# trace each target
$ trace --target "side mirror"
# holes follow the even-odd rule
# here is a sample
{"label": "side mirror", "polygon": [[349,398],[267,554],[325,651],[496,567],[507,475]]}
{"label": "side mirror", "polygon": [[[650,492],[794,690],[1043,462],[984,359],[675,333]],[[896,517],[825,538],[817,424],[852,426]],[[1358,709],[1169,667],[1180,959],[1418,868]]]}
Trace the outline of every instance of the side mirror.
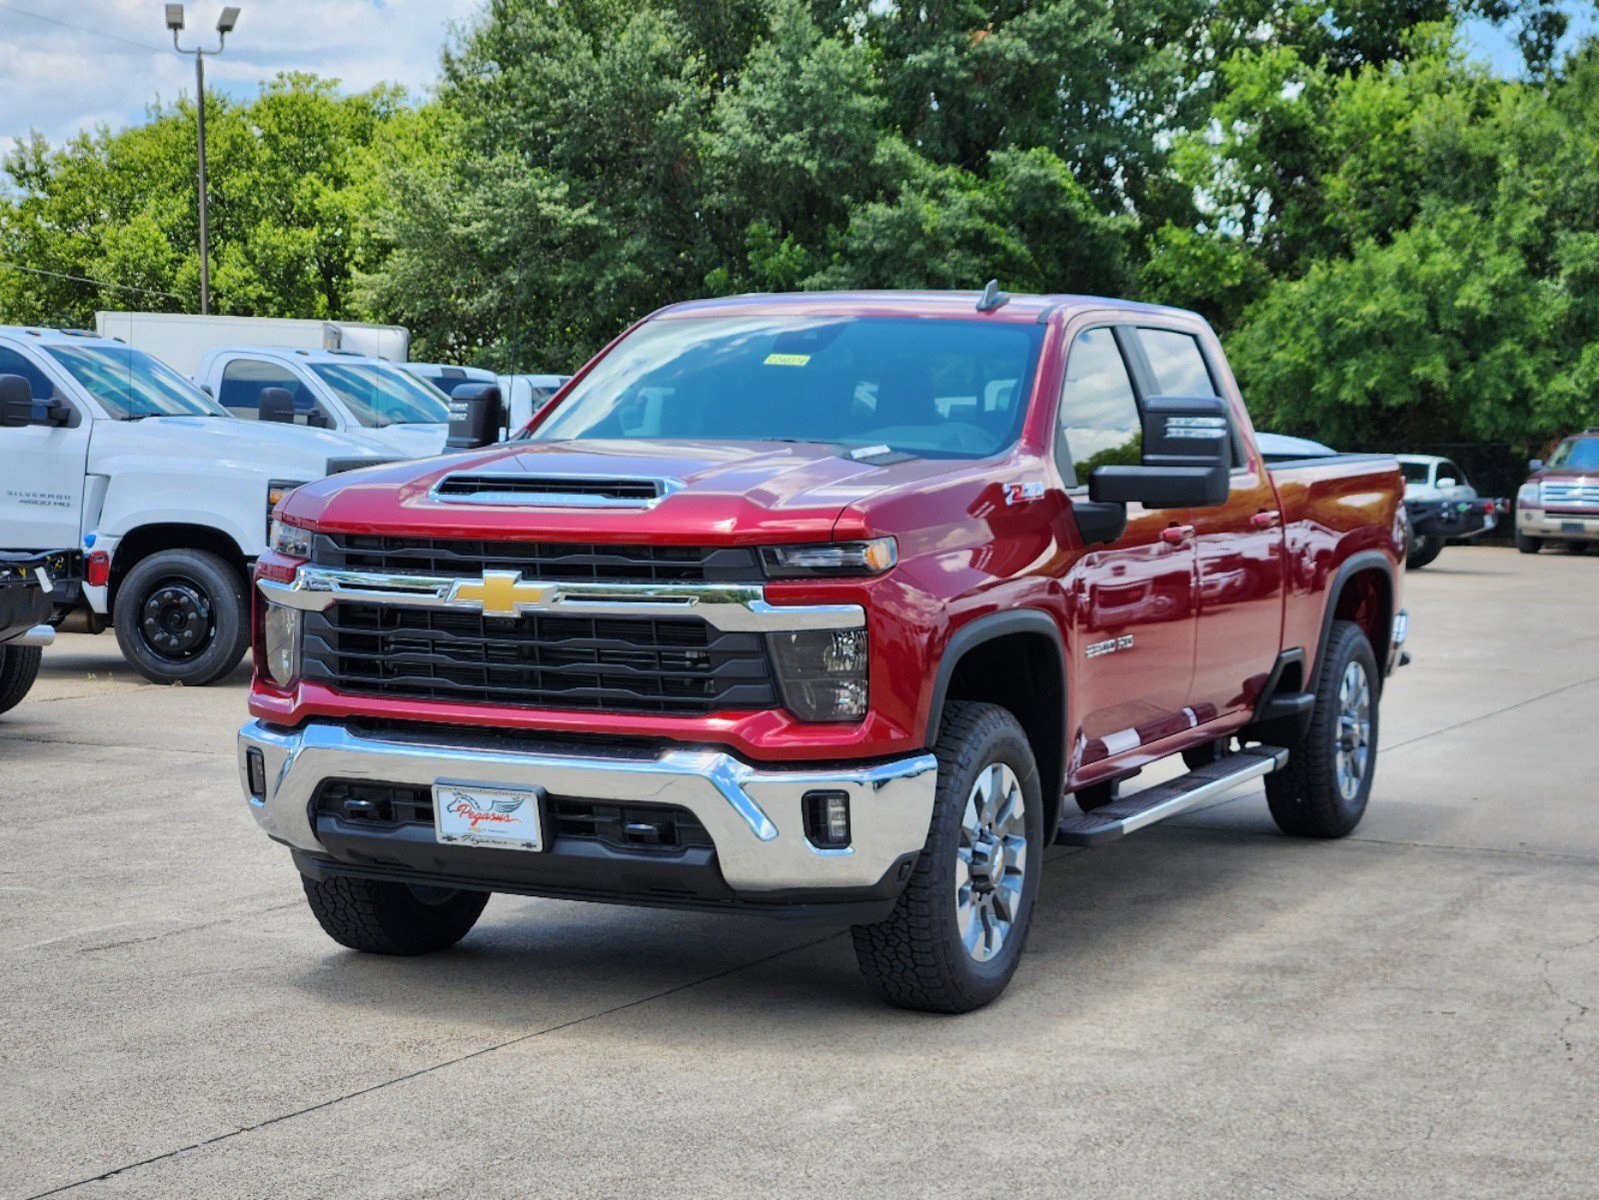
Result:
{"label": "side mirror", "polygon": [[333,422],[330,416],[318,407],[307,414],[306,424],[312,428],[333,428]]}
{"label": "side mirror", "polygon": [[1541,470],[1545,465],[1543,460],[1537,458],[1529,460],[1528,467],[1529,471],[1535,472]]}
{"label": "side mirror", "polygon": [[1458,481],[1452,477],[1445,476],[1437,479],[1436,486],[1439,489],[1446,489],[1458,486]]}
{"label": "side mirror", "polygon": [[1139,503],[1148,508],[1193,508],[1221,506],[1229,497],[1232,454],[1231,419],[1227,401],[1217,397],[1156,397],[1144,403],[1141,464],[1137,466],[1100,466],[1089,477],[1090,500],[1097,503]]}
{"label": "side mirror", "polygon": [[459,388],[450,398],[448,435],[446,449],[471,449],[490,445],[500,440],[500,433],[505,424],[504,408],[500,388],[495,384],[473,384]]}
{"label": "side mirror", "polygon": [[35,401],[28,381],[25,377],[13,374],[0,374],[0,427],[16,428],[32,426],[58,427],[67,425],[71,419],[71,410],[66,404]]}
{"label": "side mirror", "polygon": [[293,395],[286,389],[279,387],[268,387],[261,390],[258,401],[258,419],[262,422],[284,423],[293,424],[295,419],[295,405]]}

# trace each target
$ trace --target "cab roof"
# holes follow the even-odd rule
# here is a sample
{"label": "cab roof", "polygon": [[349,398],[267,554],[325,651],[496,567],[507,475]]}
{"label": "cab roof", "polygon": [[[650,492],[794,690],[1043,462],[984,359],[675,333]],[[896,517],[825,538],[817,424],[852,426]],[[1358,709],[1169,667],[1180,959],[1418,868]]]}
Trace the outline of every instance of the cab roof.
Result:
{"label": "cab roof", "polygon": [[886,290],[788,293],[755,293],[683,302],[658,310],[651,319],[668,319],[741,313],[767,315],[824,316],[900,316],[954,319],[972,317],[1012,323],[1043,323],[1055,315],[1084,310],[1123,310],[1131,316],[1194,316],[1185,310],[1119,299],[1073,294],[1011,294],[1002,306],[985,313],[977,308],[984,294],[979,291],[931,291]]}
{"label": "cab roof", "polygon": [[85,345],[126,348],[127,344],[119,339],[102,337],[93,331],[68,328],[34,326],[0,325],[0,336],[8,336],[26,343],[45,345]]}
{"label": "cab roof", "polygon": [[318,363],[375,363],[398,367],[408,366],[376,355],[369,355],[351,351],[255,345],[229,345],[215,347],[207,352],[207,359],[224,354],[249,354],[253,356],[270,357],[292,361]]}

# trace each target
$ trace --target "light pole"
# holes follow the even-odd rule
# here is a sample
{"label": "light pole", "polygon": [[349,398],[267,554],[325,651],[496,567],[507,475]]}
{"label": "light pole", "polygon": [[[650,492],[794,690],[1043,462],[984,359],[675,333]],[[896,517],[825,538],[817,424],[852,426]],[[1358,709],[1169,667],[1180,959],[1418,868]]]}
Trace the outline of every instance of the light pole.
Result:
{"label": "light pole", "polygon": [[220,40],[215,51],[201,48],[186,49],[179,44],[179,35],[185,24],[184,4],[165,4],[166,25],[173,35],[174,47],[180,53],[193,55],[195,59],[197,88],[198,146],[199,249],[200,257],[200,314],[209,314],[208,208],[207,203],[204,63],[205,56],[220,54],[224,48],[226,36],[236,27],[240,9],[234,6],[224,7],[216,25]]}

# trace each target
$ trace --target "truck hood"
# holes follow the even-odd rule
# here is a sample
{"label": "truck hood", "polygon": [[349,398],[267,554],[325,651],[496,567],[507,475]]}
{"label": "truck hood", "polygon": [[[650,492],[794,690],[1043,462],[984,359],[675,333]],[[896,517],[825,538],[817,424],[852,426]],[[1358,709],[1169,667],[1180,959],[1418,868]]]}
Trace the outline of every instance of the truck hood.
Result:
{"label": "truck hood", "polygon": [[379,448],[390,458],[398,457],[413,458],[434,456],[444,452],[449,427],[441,423],[423,423],[419,424],[398,424],[380,427],[362,428],[359,432],[349,431],[343,434]]}
{"label": "truck hood", "polygon": [[353,460],[390,461],[396,456],[391,449],[361,436],[304,427],[261,423],[236,418],[163,417],[134,421],[96,421],[91,441],[89,465],[90,474],[113,474],[134,462],[165,464],[166,469],[205,474],[220,472],[294,481],[320,479],[328,473],[330,461],[342,464]]}
{"label": "truck hood", "polygon": [[[843,510],[887,491],[908,488],[948,474],[953,464],[946,461],[888,457],[857,462],[839,447],[808,443],[619,441],[589,440],[560,442],[520,442],[413,463],[365,469],[298,490],[286,503],[284,516],[327,531],[400,533],[421,537],[507,538],[546,535],[620,542],[739,543],[773,538],[824,539]],[[517,496],[513,503],[493,496],[544,479],[565,480],[604,491],[612,481],[643,485],[662,480],[659,498],[604,507],[550,501],[536,494]],[[477,496],[442,499],[434,491],[449,476],[453,490],[483,474],[500,475],[502,487],[485,486]]]}
{"label": "truck hood", "polygon": [[1547,482],[1578,482],[1599,483],[1599,471],[1592,468],[1552,467],[1546,466],[1531,474],[1528,481],[1536,483]]}

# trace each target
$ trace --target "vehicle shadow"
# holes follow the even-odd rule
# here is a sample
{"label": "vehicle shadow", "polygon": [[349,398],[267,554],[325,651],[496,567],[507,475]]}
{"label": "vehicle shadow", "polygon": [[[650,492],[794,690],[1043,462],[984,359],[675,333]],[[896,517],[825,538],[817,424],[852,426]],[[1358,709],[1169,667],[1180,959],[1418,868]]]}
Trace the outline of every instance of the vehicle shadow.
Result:
{"label": "vehicle shadow", "polygon": [[[814,1032],[817,1021],[928,1020],[884,1007],[859,976],[847,929],[792,925],[755,918],[497,897],[472,935],[449,952],[423,959],[381,959],[332,948],[292,982],[320,1003],[378,1009],[392,1018],[426,1023],[462,1020],[464,1002],[484,1034],[511,1037],[646,1005],[670,1026],[702,1028],[736,1007],[742,1020],[718,1025],[718,1040],[762,1040],[791,1026],[797,1038]],[[1001,1005],[1025,1014],[1041,1005],[1076,1012],[1109,1012],[1140,970],[1180,972],[1186,960],[1211,953],[1212,940],[1233,933],[1239,920],[1258,923],[1271,898],[1291,886],[1295,904],[1309,902],[1322,887],[1348,887],[1347,874],[1304,870],[1305,855],[1339,851],[1256,834],[1251,823],[1245,832],[1189,828],[1152,831],[1105,850],[1081,851],[1058,847],[1049,851],[1027,957]],[[608,1021],[586,1021],[587,1037],[603,1037]],[[1262,810],[1260,833],[1271,831],[1270,820]],[[616,1026],[628,1037],[630,1018]]]}

